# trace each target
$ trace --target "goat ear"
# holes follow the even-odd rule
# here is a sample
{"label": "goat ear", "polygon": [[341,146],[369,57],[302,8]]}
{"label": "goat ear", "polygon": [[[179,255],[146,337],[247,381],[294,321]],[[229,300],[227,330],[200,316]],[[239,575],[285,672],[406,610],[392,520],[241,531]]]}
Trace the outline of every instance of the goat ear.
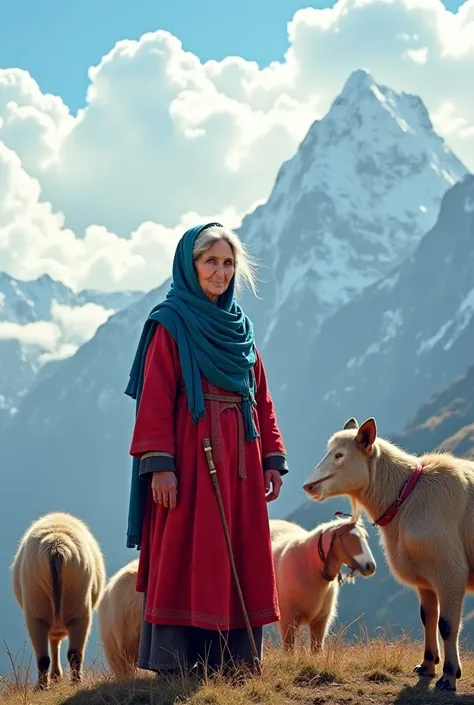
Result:
{"label": "goat ear", "polygon": [[351,417],[344,425],[343,429],[345,430],[352,429],[357,429],[359,426],[357,420],[353,417]]}
{"label": "goat ear", "polygon": [[359,428],[355,440],[358,446],[366,453],[370,453],[375,442],[377,435],[377,430],[376,423],[374,418],[368,418]]}

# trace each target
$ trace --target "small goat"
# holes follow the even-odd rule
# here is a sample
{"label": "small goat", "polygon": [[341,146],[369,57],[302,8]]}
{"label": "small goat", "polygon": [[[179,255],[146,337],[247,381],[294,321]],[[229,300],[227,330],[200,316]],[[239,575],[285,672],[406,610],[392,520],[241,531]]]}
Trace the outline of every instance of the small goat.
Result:
{"label": "small goat", "polygon": [[388,562],[396,579],[417,589],[420,601],[420,613],[425,632],[424,660],[414,668],[419,675],[435,677],[435,666],[439,661],[438,628],[444,643],[443,675],[436,683],[436,690],[456,690],[456,682],[461,676],[458,641],[461,624],[462,607],[466,589],[474,592],[474,462],[445,453],[424,455],[418,458],[405,452],[392,443],[377,437],[376,421],[371,417],[360,426],[353,417],[346,422],[343,430],[334,434],[328,442],[328,451],[303,486],[308,496],[317,501],[340,495],[348,495],[363,506],[373,521],[380,527]]}
{"label": "small goat", "polygon": [[134,559],[119,570],[110,578],[104,591],[98,607],[98,620],[100,637],[107,661],[111,670],[115,677],[128,677],[133,675],[138,663],[139,646],[141,630],[143,594],[136,592],[136,584],[139,559]]}
{"label": "small goat", "polygon": [[[49,669],[52,664],[51,677],[56,680],[62,676],[60,657],[60,643],[67,635],[69,642],[67,656],[71,671],[72,681],[80,681],[85,647],[90,631],[93,610],[97,604],[105,583],[105,565],[101,550],[96,540],[86,525],[79,519],[67,513],[49,513],[34,521],[22,537],[11,567],[14,594],[18,603],[24,612],[26,625],[36,655],[38,674],[37,688],[42,689],[49,687]],[[48,650],[48,639],[51,651],[51,660]]]}
{"label": "small goat", "polygon": [[367,541],[367,534],[361,522],[346,518],[324,523],[309,531],[294,523],[282,520],[270,520],[272,546],[281,616],[279,626],[281,637],[286,649],[293,649],[297,632],[301,625],[309,625],[311,651],[317,651],[323,648],[327,633],[336,615],[339,584],[342,580],[341,571],[342,565],[348,566],[352,572],[358,571],[364,576],[371,576],[376,570],[375,561]]}

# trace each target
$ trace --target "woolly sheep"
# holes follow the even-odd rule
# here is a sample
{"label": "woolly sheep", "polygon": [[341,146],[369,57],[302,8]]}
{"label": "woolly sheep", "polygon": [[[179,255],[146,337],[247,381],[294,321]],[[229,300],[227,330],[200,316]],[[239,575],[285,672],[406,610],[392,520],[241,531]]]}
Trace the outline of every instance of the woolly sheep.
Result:
{"label": "woolly sheep", "polygon": [[[81,680],[84,651],[90,632],[93,611],[96,607],[106,580],[105,565],[100,546],[84,522],[68,513],[56,512],[44,515],[33,522],[22,537],[11,567],[13,590],[17,601],[24,613],[26,626],[35,652],[38,673],[37,688],[42,689],[49,687],[49,670],[51,665],[51,678],[57,681],[62,675],[60,656],[60,644],[66,636],[69,640],[67,656],[73,682]],[[51,660],[48,650],[48,640],[51,654]]]}
{"label": "woolly sheep", "polygon": [[143,597],[140,593],[136,592],[136,584],[138,568],[138,559],[134,559],[119,570],[109,579],[98,607],[98,620],[100,637],[107,661],[113,674],[116,678],[131,676],[137,666],[141,628]]}

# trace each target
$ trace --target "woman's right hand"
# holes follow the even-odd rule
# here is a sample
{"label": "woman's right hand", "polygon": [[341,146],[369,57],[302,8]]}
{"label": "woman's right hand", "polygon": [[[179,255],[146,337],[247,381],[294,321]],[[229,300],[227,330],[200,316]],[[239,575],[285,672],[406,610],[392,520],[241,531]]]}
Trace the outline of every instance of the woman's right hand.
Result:
{"label": "woman's right hand", "polygon": [[154,501],[159,504],[171,509],[175,508],[177,503],[177,478],[175,473],[171,471],[161,471],[153,473],[151,485]]}

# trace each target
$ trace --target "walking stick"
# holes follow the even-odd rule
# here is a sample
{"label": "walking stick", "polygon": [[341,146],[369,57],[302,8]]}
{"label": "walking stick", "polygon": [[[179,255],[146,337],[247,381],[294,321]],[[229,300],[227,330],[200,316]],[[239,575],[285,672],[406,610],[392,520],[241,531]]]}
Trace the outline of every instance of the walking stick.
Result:
{"label": "walking stick", "polygon": [[207,459],[210,474],[214,488],[219,508],[227,546],[232,572],[240,603],[249,640],[253,661],[253,666],[257,673],[261,674],[261,663],[258,654],[253,632],[250,623],[235,563],[230,537],[217,475],[217,471],[213,461],[211,444],[209,439],[205,438],[203,441],[204,449]]}

